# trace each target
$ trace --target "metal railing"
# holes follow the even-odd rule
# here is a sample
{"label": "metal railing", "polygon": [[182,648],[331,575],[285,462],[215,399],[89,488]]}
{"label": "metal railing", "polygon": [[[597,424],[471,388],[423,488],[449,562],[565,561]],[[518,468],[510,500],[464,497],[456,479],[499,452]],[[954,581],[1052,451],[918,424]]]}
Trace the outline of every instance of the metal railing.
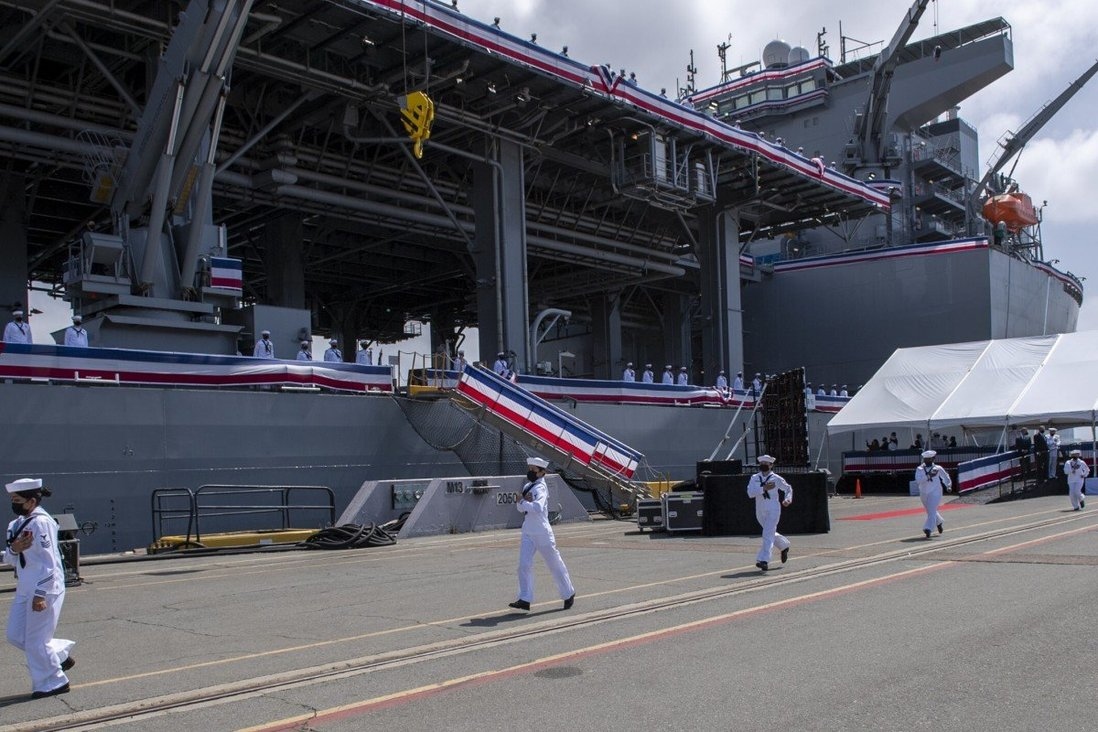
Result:
{"label": "metal railing", "polygon": [[[283,486],[206,484],[193,491],[187,488],[165,488],[154,490],[152,496],[152,509],[154,542],[162,537],[165,522],[187,519],[186,542],[201,542],[202,521],[227,517],[278,514],[281,526],[269,526],[265,529],[289,529],[291,513],[298,511],[327,511],[327,525],[333,525],[336,519],[334,491],[327,486]],[[278,502],[266,503],[249,502],[241,503],[222,503],[218,499],[226,497],[259,496],[274,496]],[[327,500],[319,503],[290,503],[292,494],[302,492],[321,493]],[[175,501],[182,497],[186,499],[187,506],[181,508]]]}

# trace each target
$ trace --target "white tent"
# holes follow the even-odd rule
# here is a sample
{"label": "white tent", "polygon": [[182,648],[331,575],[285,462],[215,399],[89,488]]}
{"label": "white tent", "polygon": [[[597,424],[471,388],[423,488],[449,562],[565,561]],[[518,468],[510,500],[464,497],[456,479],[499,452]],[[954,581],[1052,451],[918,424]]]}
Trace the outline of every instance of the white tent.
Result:
{"label": "white tent", "polygon": [[828,434],[884,427],[904,427],[934,429],[952,427],[968,429],[1002,428],[1011,424],[1090,425],[1093,429],[1098,418],[1098,330],[1079,333],[898,349],[867,383],[828,424]]}

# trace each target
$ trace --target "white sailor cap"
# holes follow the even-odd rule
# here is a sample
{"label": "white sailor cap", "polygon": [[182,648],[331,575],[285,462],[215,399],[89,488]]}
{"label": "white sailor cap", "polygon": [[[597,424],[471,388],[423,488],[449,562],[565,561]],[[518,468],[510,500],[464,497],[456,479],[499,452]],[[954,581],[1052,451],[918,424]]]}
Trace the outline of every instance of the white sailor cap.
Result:
{"label": "white sailor cap", "polygon": [[668,370],[672,369],[672,365],[670,364],[666,364],[664,368]]}
{"label": "white sailor cap", "polygon": [[1056,432],[1057,430],[1057,428],[1053,427],[1049,427],[1049,432]]}
{"label": "white sailor cap", "polygon": [[332,345],[337,345],[339,341],[335,338],[333,338],[329,340],[329,343]]}
{"label": "white sailor cap", "polygon": [[74,314],[72,317],[72,321],[75,323],[79,323],[82,322],[82,316],[78,314]]}
{"label": "white sailor cap", "polygon": [[925,459],[928,458],[932,458],[936,457],[937,453],[935,450],[925,450],[920,456]]}
{"label": "white sailor cap", "polygon": [[547,460],[536,456],[534,457],[529,457],[526,462],[529,467],[534,467],[543,469],[547,469],[549,464]]}
{"label": "white sailor cap", "polygon": [[652,368],[652,364],[650,363],[646,363],[645,366],[646,369],[650,369]]}
{"label": "white sailor cap", "polygon": [[309,341],[304,340],[300,342],[300,345],[303,347],[308,347],[309,343]]}
{"label": "white sailor cap", "polygon": [[1074,449],[1070,451],[1069,456],[1072,457],[1080,457],[1081,455],[1081,450],[1077,449]]}
{"label": "white sailor cap", "polygon": [[680,371],[687,371],[687,367],[685,366],[681,366],[680,369]]}
{"label": "white sailor cap", "polygon": [[627,362],[627,367],[631,367],[633,366],[633,362]]}
{"label": "white sailor cap", "polygon": [[725,372],[725,370],[724,369],[720,369],[719,372],[720,374],[724,374]]}
{"label": "white sailor cap", "polygon": [[262,330],[261,333],[262,336],[268,336],[270,335],[270,331],[268,330]]}
{"label": "white sailor cap", "polygon": [[763,454],[757,458],[757,463],[762,464],[764,463],[772,466],[775,462],[775,458],[767,454]]}
{"label": "white sailor cap", "polygon": [[16,493],[20,492],[40,489],[42,486],[42,480],[38,478],[21,478],[6,484],[6,491],[9,493]]}
{"label": "white sailor cap", "polygon": [[12,315],[15,316],[20,316],[24,315],[24,311],[21,309],[16,309],[12,311]]}

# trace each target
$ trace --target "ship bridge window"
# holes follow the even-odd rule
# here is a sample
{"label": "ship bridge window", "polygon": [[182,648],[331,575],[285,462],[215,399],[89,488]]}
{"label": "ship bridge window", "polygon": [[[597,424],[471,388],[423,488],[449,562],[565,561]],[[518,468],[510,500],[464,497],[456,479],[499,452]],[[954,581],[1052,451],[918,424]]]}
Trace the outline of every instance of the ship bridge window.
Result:
{"label": "ship bridge window", "polygon": [[784,93],[783,89],[779,88],[767,88],[767,100],[780,100],[784,99]]}
{"label": "ship bridge window", "polygon": [[793,84],[786,87],[786,94],[787,98],[792,98],[796,96],[800,93],[798,84]]}
{"label": "ship bridge window", "polygon": [[749,104],[756,104],[764,102],[766,98],[766,92],[762,90],[751,93],[749,96]]}
{"label": "ship bridge window", "polygon": [[742,109],[750,104],[749,96],[745,95],[734,98],[734,104],[736,109]]}

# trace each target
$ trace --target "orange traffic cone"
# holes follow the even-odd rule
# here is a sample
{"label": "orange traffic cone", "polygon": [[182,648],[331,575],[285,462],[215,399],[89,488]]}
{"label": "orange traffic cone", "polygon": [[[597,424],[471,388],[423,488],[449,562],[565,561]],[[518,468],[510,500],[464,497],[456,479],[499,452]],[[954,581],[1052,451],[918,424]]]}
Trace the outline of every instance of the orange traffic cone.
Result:
{"label": "orange traffic cone", "polygon": [[854,499],[861,499],[862,497],[860,478],[856,478]]}

